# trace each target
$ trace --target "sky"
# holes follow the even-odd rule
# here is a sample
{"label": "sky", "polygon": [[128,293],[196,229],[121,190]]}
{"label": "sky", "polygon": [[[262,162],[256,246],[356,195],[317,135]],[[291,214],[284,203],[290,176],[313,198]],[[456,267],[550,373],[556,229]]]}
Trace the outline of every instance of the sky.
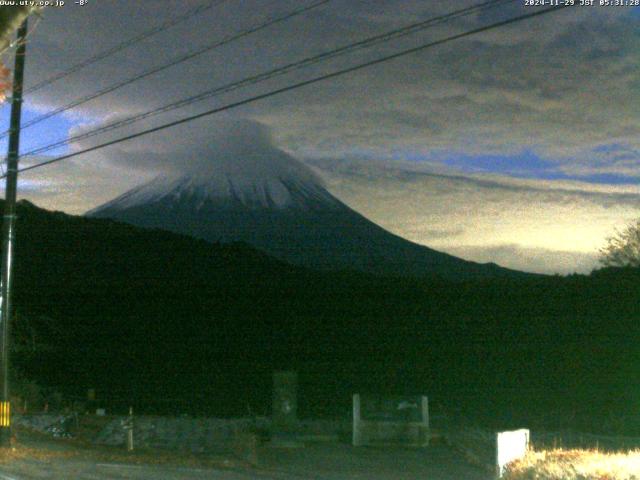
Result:
{"label": "sky", "polygon": [[[636,7],[577,6],[464,38],[342,76],[22,174],[19,195],[45,208],[80,214],[164,172],[183,168],[221,139],[229,122],[239,120],[269,132],[269,142],[316,169],[333,195],[377,223],[402,237],[467,259],[544,273],[587,273],[597,266],[598,250],[613,233],[640,215],[640,55],[640,10]],[[480,2],[404,0],[332,0],[306,13],[226,45],[23,130],[22,152],[312,55]],[[25,97],[23,122],[206,45],[308,4],[313,0],[219,0],[212,8]],[[85,59],[202,4],[206,0],[90,0],[83,7],[68,1],[64,7],[45,9],[40,20],[31,22],[25,77],[26,89]],[[104,141],[275,89],[289,84],[535,10],[521,1],[511,2],[407,36],[254,85],[93,138],[72,143],[48,154],[71,153]],[[6,129],[10,106],[0,108],[0,128]],[[233,135],[215,148],[233,150]],[[1,57],[12,68],[11,51]],[[46,159],[25,157],[23,165]]]}

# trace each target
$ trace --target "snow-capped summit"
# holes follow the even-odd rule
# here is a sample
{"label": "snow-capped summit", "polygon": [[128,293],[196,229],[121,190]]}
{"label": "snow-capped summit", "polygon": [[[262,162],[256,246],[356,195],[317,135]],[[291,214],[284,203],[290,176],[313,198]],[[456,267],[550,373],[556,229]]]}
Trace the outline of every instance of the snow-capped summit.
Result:
{"label": "snow-capped summit", "polygon": [[241,160],[222,157],[214,162],[201,165],[201,170],[195,170],[191,167],[173,175],[162,175],[148,183],[131,190],[87,214],[92,216],[105,211],[119,211],[151,203],[164,202],[187,203],[196,210],[207,208],[223,209],[278,210],[286,209],[303,210],[322,204],[326,207],[335,208],[340,204],[324,187],[320,178],[308,167],[281,151],[277,155],[248,153]]}

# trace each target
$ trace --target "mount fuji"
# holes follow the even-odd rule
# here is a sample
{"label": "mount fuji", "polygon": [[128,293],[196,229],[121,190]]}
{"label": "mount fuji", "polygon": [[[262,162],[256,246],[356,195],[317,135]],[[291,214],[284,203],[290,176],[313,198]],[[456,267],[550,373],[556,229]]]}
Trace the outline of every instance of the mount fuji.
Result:
{"label": "mount fuji", "polygon": [[319,177],[308,167],[284,152],[273,147],[265,152],[246,148],[233,154],[223,154],[216,158],[156,179],[129,191],[111,201],[88,212],[87,216],[114,219],[142,227],[163,229],[185,234],[213,242],[244,242],[287,262],[321,270],[355,270],[378,274],[412,276],[438,276],[455,280],[524,274],[489,264],[480,264],[460,259],[408,241],[385,230],[345,205],[328,191]]}

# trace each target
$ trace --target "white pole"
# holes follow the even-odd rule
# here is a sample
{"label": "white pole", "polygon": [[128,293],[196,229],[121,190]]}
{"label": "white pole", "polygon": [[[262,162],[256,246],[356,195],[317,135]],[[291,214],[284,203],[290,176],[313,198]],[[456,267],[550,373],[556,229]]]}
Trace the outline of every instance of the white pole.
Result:
{"label": "white pole", "polygon": [[361,446],[362,442],[361,433],[361,413],[360,394],[353,394],[353,435],[352,440],[353,446]]}
{"label": "white pole", "polygon": [[129,412],[129,421],[127,433],[127,451],[133,451],[134,449],[134,435],[133,426],[134,428],[133,421],[133,407],[130,407]]}

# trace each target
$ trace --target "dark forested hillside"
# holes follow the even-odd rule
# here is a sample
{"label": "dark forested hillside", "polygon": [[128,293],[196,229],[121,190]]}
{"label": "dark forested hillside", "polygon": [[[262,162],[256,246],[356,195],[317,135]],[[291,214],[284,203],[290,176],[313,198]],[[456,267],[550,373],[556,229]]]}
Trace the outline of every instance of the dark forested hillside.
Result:
{"label": "dark forested hillside", "polygon": [[91,387],[112,407],[134,404],[138,411],[228,415],[269,412],[271,371],[288,367],[300,371],[302,415],[347,415],[351,392],[426,393],[431,397],[435,411],[462,412],[483,421],[506,424],[597,419],[632,413],[640,401],[640,271],[605,269],[589,276],[541,277],[461,282],[380,277],[350,272],[320,273],[286,265],[242,244],[212,244],[176,234],[138,228],[108,220],[92,219],[50,212],[21,201],[17,226],[15,331],[27,321],[45,347],[13,352],[13,363],[24,375],[71,395],[80,395]]}

